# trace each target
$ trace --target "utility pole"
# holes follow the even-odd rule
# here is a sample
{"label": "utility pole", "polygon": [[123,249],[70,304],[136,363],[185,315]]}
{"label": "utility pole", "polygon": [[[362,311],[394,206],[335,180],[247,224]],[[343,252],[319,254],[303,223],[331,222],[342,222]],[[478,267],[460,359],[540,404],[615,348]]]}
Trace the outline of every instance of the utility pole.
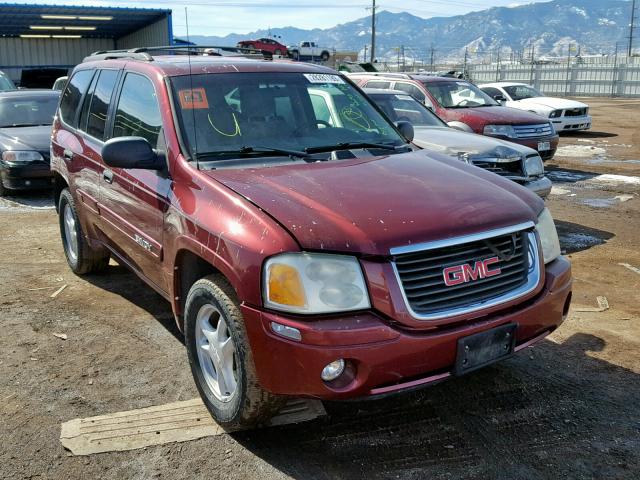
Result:
{"label": "utility pole", "polygon": [[431,70],[435,69],[434,68],[434,62],[435,50],[433,44],[431,44],[430,51],[430,60]]}
{"label": "utility pole", "polygon": [[631,20],[629,26],[629,35],[628,52],[628,56],[631,57],[632,56],[633,42],[634,30],[635,26],[636,0],[632,0]]}
{"label": "utility pole", "polygon": [[402,62],[402,71],[406,71],[406,63],[405,50],[404,45],[401,46]]}
{"label": "utility pole", "polygon": [[363,60],[365,63],[367,60],[367,46],[365,43],[364,47],[364,51]]}
{"label": "utility pole", "polygon": [[376,0],[372,0],[372,4],[371,31],[371,40],[370,63],[374,63],[375,59],[376,35]]}
{"label": "utility pole", "polygon": [[467,76],[467,71],[468,53],[468,49],[469,48],[465,47],[464,61],[463,72],[463,78],[466,78]]}
{"label": "utility pole", "polygon": [[400,47],[396,47],[397,55],[397,72],[400,72]]}

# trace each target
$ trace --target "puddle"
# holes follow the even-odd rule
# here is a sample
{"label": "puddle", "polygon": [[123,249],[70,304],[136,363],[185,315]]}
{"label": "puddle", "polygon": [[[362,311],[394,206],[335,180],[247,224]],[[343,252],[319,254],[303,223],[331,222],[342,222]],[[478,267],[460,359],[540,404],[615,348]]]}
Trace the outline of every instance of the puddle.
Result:
{"label": "puddle", "polygon": [[586,205],[596,208],[607,208],[611,207],[615,205],[620,202],[615,198],[590,198],[586,199],[581,199],[580,202]]}
{"label": "puddle", "polygon": [[583,233],[575,232],[567,232],[563,233],[559,233],[559,238],[562,249],[569,252],[573,252],[587,249],[605,243],[605,240],[595,236]]}
{"label": "puddle", "polygon": [[547,177],[554,182],[574,183],[580,181],[585,180],[591,177],[591,174],[586,174],[577,172],[573,172],[561,170],[549,170],[546,174]]}

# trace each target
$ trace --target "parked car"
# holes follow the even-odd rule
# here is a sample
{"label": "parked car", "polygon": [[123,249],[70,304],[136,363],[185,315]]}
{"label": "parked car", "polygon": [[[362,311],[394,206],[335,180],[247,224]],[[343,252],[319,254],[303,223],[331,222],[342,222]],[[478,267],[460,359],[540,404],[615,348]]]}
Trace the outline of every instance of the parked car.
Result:
{"label": "parked car", "polygon": [[292,58],[296,60],[312,58],[310,59],[319,59],[323,61],[328,61],[331,55],[329,48],[319,46],[314,42],[304,41],[299,43],[299,45],[292,46],[288,46],[289,53]]}
{"label": "parked car", "polygon": [[51,128],[60,93],[49,90],[16,90],[0,92],[0,197],[12,191],[17,190],[38,189],[51,187],[52,179],[49,163],[49,153]]}
{"label": "parked car", "polygon": [[279,42],[273,39],[269,38],[262,38],[255,40],[247,40],[238,42],[237,46],[241,48],[245,48],[261,50],[266,51],[274,55],[284,56],[288,55],[288,50],[286,46]]}
{"label": "parked car", "polygon": [[477,87],[464,80],[413,74],[382,75],[378,74],[350,74],[349,76],[363,87],[399,90],[408,93],[431,109],[451,126],[461,130],[499,138],[535,149],[545,161],[553,157],[557,148],[559,138],[550,121],[530,112],[525,112],[501,106]]}
{"label": "parked car", "polygon": [[504,106],[529,111],[550,119],[557,132],[585,130],[591,128],[592,119],[589,114],[589,105],[573,100],[546,96],[533,87],[524,83],[504,82],[479,85],[481,90]]}
{"label": "parked car", "polygon": [[[450,127],[434,113],[408,94],[400,91],[373,89],[364,89],[365,93],[378,105],[392,122],[409,121],[414,127],[413,143],[423,148],[447,155],[500,175],[526,187],[544,199],[549,195],[552,185],[551,181],[545,177],[543,161],[535,150],[518,144],[462,131]],[[315,105],[321,99],[323,108],[326,104],[331,114],[331,124],[337,126],[342,126],[339,110],[330,103],[338,100],[339,96],[331,96],[322,91],[315,92],[310,90]]]}
{"label": "parked car", "polygon": [[16,90],[16,87],[12,80],[7,76],[4,72],[0,71],[0,92],[3,91]]}
{"label": "parked car", "polygon": [[[545,337],[563,322],[571,299],[571,264],[562,256],[552,216],[539,197],[511,181],[443,155],[418,149],[402,137],[411,131],[407,123],[392,125],[366,96],[340,73],[318,65],[227,57],[150,56],[145,51],[100,53],[75,68],[61,99],[52,134],[52,165],[63,248],[70,268],[79,275],[104,270],[111,255],[130,268],[170,302],[179,328],[183,331],[191,369],[203,401],[216,420],[225,427],[252,426],[265,421],[279,409],[288,395],[334,400],[385,395],[425,385],[499,361]],[[314,113],[310,89],[350,96],[342,127],[333,127]]]}
{"label": "parked car", "polygon": [[62,76],[62,77],[57,78],[52,87],[52,90],[61,91],[63,90],[66,85],[68,78],[68,76]]}

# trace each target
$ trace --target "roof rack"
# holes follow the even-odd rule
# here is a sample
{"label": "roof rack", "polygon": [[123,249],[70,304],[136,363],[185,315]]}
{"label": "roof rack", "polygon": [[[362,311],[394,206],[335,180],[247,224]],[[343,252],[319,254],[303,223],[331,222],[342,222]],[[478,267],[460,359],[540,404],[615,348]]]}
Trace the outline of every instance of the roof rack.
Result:
{"label": "roof rack", "polygon": [[383,77],[392,78],[411,79],[411,75],[407,73],[383,72],[354,72],[350,75],[359,76],[364,76]]}
{"label": "roof rack", "polygon": [[223,56],[240,57],[262,59],[273,59],[273,53],[263,50],[224,46],[194,45],[173,45],[169,46],[139,47],[131,49],[117,50],[107,50],[97,51],[84,58],[83,62],[114,59],[130,59],[142,61],[154,61],[153,54],[213,56]]}

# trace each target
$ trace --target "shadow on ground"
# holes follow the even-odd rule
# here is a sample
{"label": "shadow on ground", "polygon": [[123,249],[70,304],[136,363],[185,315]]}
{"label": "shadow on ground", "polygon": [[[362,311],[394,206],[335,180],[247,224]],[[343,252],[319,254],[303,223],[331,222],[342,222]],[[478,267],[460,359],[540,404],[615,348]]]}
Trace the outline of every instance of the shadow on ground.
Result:
{"label": "shadow on ground", "polygon": [[115,294],[142,308],[155,318],[158,322],[178,340],[184,344],[184,337],[177,327],[169,302],[156,292],[133,273],[125,267],[120,265],[113,265],[113,263],[108,266],[106,271],[100,274],[94,275],[88,275],[83,278],[97,287]]}
{"label": "shadow on ground", "polygon": [[595,246],[603,244],[615,236],[615,233],[588,227],[578,224],[559,220],[555,220],[555,222],[563,254],[570,254],[590,249]]}
{"label": "shadow on ground", "polygon": [[617,137],[619,134],[604,132],[594,131],[588,130],[590,131],[573,131],[561,132],[561,136],[571,138],[571,137],[576,138],[585,138],[589,139],[596,138],[608,138]]}
{"label": "shadow on ground", "polygon": [[311,423],[233,434],[234,438],[246,448],[294,479],[479,479],[635,478],[640,465],[640,416],[636,401],[640,391],[638,375],[630,371],[591,357],[589,353],[601,351],[606,344],[600,337],[577,333],[562,345],[546,341],[496,366],[421,391],[377,401],[325,404],[329,416]]}

